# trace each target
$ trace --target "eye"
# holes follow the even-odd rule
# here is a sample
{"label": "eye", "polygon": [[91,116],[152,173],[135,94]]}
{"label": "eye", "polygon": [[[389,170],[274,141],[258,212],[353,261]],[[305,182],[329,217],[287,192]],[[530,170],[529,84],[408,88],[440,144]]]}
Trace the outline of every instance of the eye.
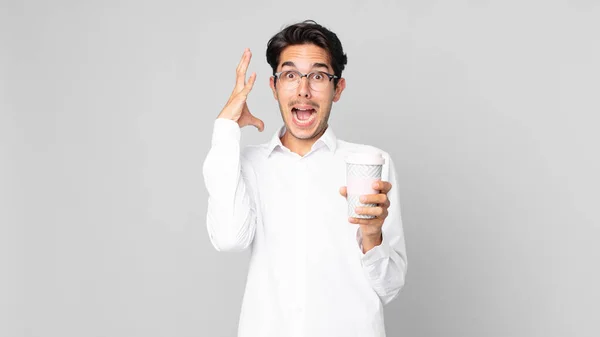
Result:
{"label": "eye", "polygon": [[291,80],[296,78],[296,73],[292,71],[287,71],[285,72],[284,72],[283,76],[285,79],[289,79]]}
{"label": "eye", "polygon": [[314,72],[312,78],[313,76],[313,79],[317,81],[321,81],[325,79],[325,75],[323,73],[319,72]]}

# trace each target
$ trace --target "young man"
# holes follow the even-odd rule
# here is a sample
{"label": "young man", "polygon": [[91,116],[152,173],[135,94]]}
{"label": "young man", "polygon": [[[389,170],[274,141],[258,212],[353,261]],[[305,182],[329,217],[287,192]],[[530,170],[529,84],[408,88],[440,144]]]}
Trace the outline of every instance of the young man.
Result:
{"label": "young man", "polygon": [[[246,73],[251,57],[250,51],[246,49],[238,66],[236,84],[229,100],[214,123],[212,145],[203,167],[205,183],[209,194],[207,225],[210,241],[218,251],[240,251],[251,248],[251,259],[238,330],[238,336],[267,337],[308,336],[314,337],[385,336],[383,306],[396,298],[405,281],[407,263],[399,200],[394,165],[388,153],[371,146],[351,143],[337,139],[328,123],[332,104],[339,100],[345,87],[345,79],[341,77],[346,61],[340,41],[334,33],[310,20],[287,27],[271,38],[267,47],[267,60],[274,70],[269,84],[279,105],[284,124],[267,144],[240,147],[240,128],[251,125],[263,131],[264,123],[251,113],[245,101],[256,79],[254,72],[246,83]],[[385,159],[381,181],[373,187],[381,193],[364,196],[363,203],[372,203],[378,206],[358,209],[356,213],[375,215],[374,219],[347,218],[345,178],[345,156],[357,152],[382,153]]]}

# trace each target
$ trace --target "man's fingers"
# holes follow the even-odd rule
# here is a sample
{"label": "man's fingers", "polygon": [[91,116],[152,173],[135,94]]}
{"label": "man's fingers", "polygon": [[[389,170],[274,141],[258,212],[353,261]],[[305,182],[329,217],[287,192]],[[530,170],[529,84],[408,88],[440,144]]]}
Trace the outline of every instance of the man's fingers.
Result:
{"label": "man's fingers", "polygon": [[245,80],[244,75],[241,70],[243,63],[247,56],[247,49],[245,49],[243,53],[240,61],[236,69],[236,83],[234,92],[241,90],[241,89],[245,83]]}
{"label": "man's fingers", "polygon": [[252,89],[256,79],[256,73],[252,73],[248,81],[244,87],[243,88],[242,92],[246,97]]}
{"label": "man's fingers", "polygon": [[344,186],[340,188],[339,192],[343,197],[347,197],[347,188],[348,187]]}
{"label": "man's fingers", "polygon": [[391,189],[392,187],[391,183],[390,183],[386,181],[378,181],[374,183],[372,187],[377,190],[380,190],[383,194],[387,194]]}
{"label": "man's fingers", "polygon": [[245,48],[239,63],[238,64],[237,68],[236,69],[236,73],[240,70],[244,60],[245,59],[247,54],[248,48]]}
{"label": "man's fingers", "polygon": [[369,215],[373,216],[380,217],[386,213],[385,209],[381,207],[356,207],[355,211],[357,214],[364,215]]}
{"label": "man's fingers", "polygon": [[252,55],[251,51],[247,48],[245,52],[245,58],[242,59],[241,70],[245,76],[249,64],[251,59]]}
{"label": "man's fingers", "polygon": [[351,217],[349,217],[348,220],[350,223],[355,224],[379,227],[383,225],[384,221],[383,219],[379,217],[372,219],[363,219]]}
{"label": "man's fingers", "polygon": [[241,91],[244,87],[246,83],[246,73],[251,57],[251,52],[247,47],[244,52],[236,70],[236,80],[235,91],[237,92]]}
{"label": "man's fingers", "polygon": [[382,204],[386,203],[387,199],[387,195],[383,194],[371,194],[367,195],[362,195],[359,200],[363,203],[368,204]]}
{"label": "man's fingers", "polygon": [[235,99],[239,100],[239,99],[243,100],[245,105],[245,103],[247,99],[247,97],[252,89],[256,79],[256,73],[252,73],[247,83],[246,84],[242,84],[242,87],[238,90],[237,84],[232,95],[229,101],[233,101]]}

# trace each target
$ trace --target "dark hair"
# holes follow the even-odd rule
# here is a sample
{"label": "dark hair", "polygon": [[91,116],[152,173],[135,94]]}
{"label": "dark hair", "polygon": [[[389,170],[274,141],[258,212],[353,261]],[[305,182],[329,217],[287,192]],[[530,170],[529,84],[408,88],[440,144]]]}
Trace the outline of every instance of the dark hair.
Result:
{"label": "dark hair", "polygon": [[[341,78],[344,69],[347,62],[347,57],[343,50],[342,45],[336,34],[312,20],[305,20],[305,21],[288,26],[275,35],[268,41],[266,53],[267,62],[269,63],[275,73],[280,60],[281,52],[287,47],[292,45],[313,44],[326,50],[330,57],[330,61],[335,75]],[[337,85],[338,79],[334,79],[334,87]]]}

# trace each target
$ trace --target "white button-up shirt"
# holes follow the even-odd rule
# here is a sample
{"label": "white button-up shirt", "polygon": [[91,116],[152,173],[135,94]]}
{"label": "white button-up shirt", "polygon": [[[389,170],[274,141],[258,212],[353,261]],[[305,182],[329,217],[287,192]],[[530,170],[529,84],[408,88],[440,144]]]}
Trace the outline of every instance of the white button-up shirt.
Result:
{"label": "white button-up shirt", "polygon": [[[292,337],[299,336],[322,337],[385,337],[383,306],[396,298],[404,284],[407,267],[407,261],[399,201],[399,191],[393,162],[388,153],[371,146],[351,143],[336,139],[330,127],[313,145],[311,151],[304,156],[300,156],[283,146],[280,140],[286,129],[282,126],[269,143],[240,147],[241,130],[235,121],[218,118],[214,123],[211,148],[204,162],[203,173],[208,195],[207,228],[211,243],[219,251],[233,251],[252,250],[238,329],[238,337]],[[382,171],[382,180],[392,183],[392,189],[388,194],[390,205],[383,227],[383,242],[366,253],[362,252],[360,225],[348,223],[347,200],[339,194],[339,188],[346,185],[345,156],[355,152],[382,153],[386,161]]]}

